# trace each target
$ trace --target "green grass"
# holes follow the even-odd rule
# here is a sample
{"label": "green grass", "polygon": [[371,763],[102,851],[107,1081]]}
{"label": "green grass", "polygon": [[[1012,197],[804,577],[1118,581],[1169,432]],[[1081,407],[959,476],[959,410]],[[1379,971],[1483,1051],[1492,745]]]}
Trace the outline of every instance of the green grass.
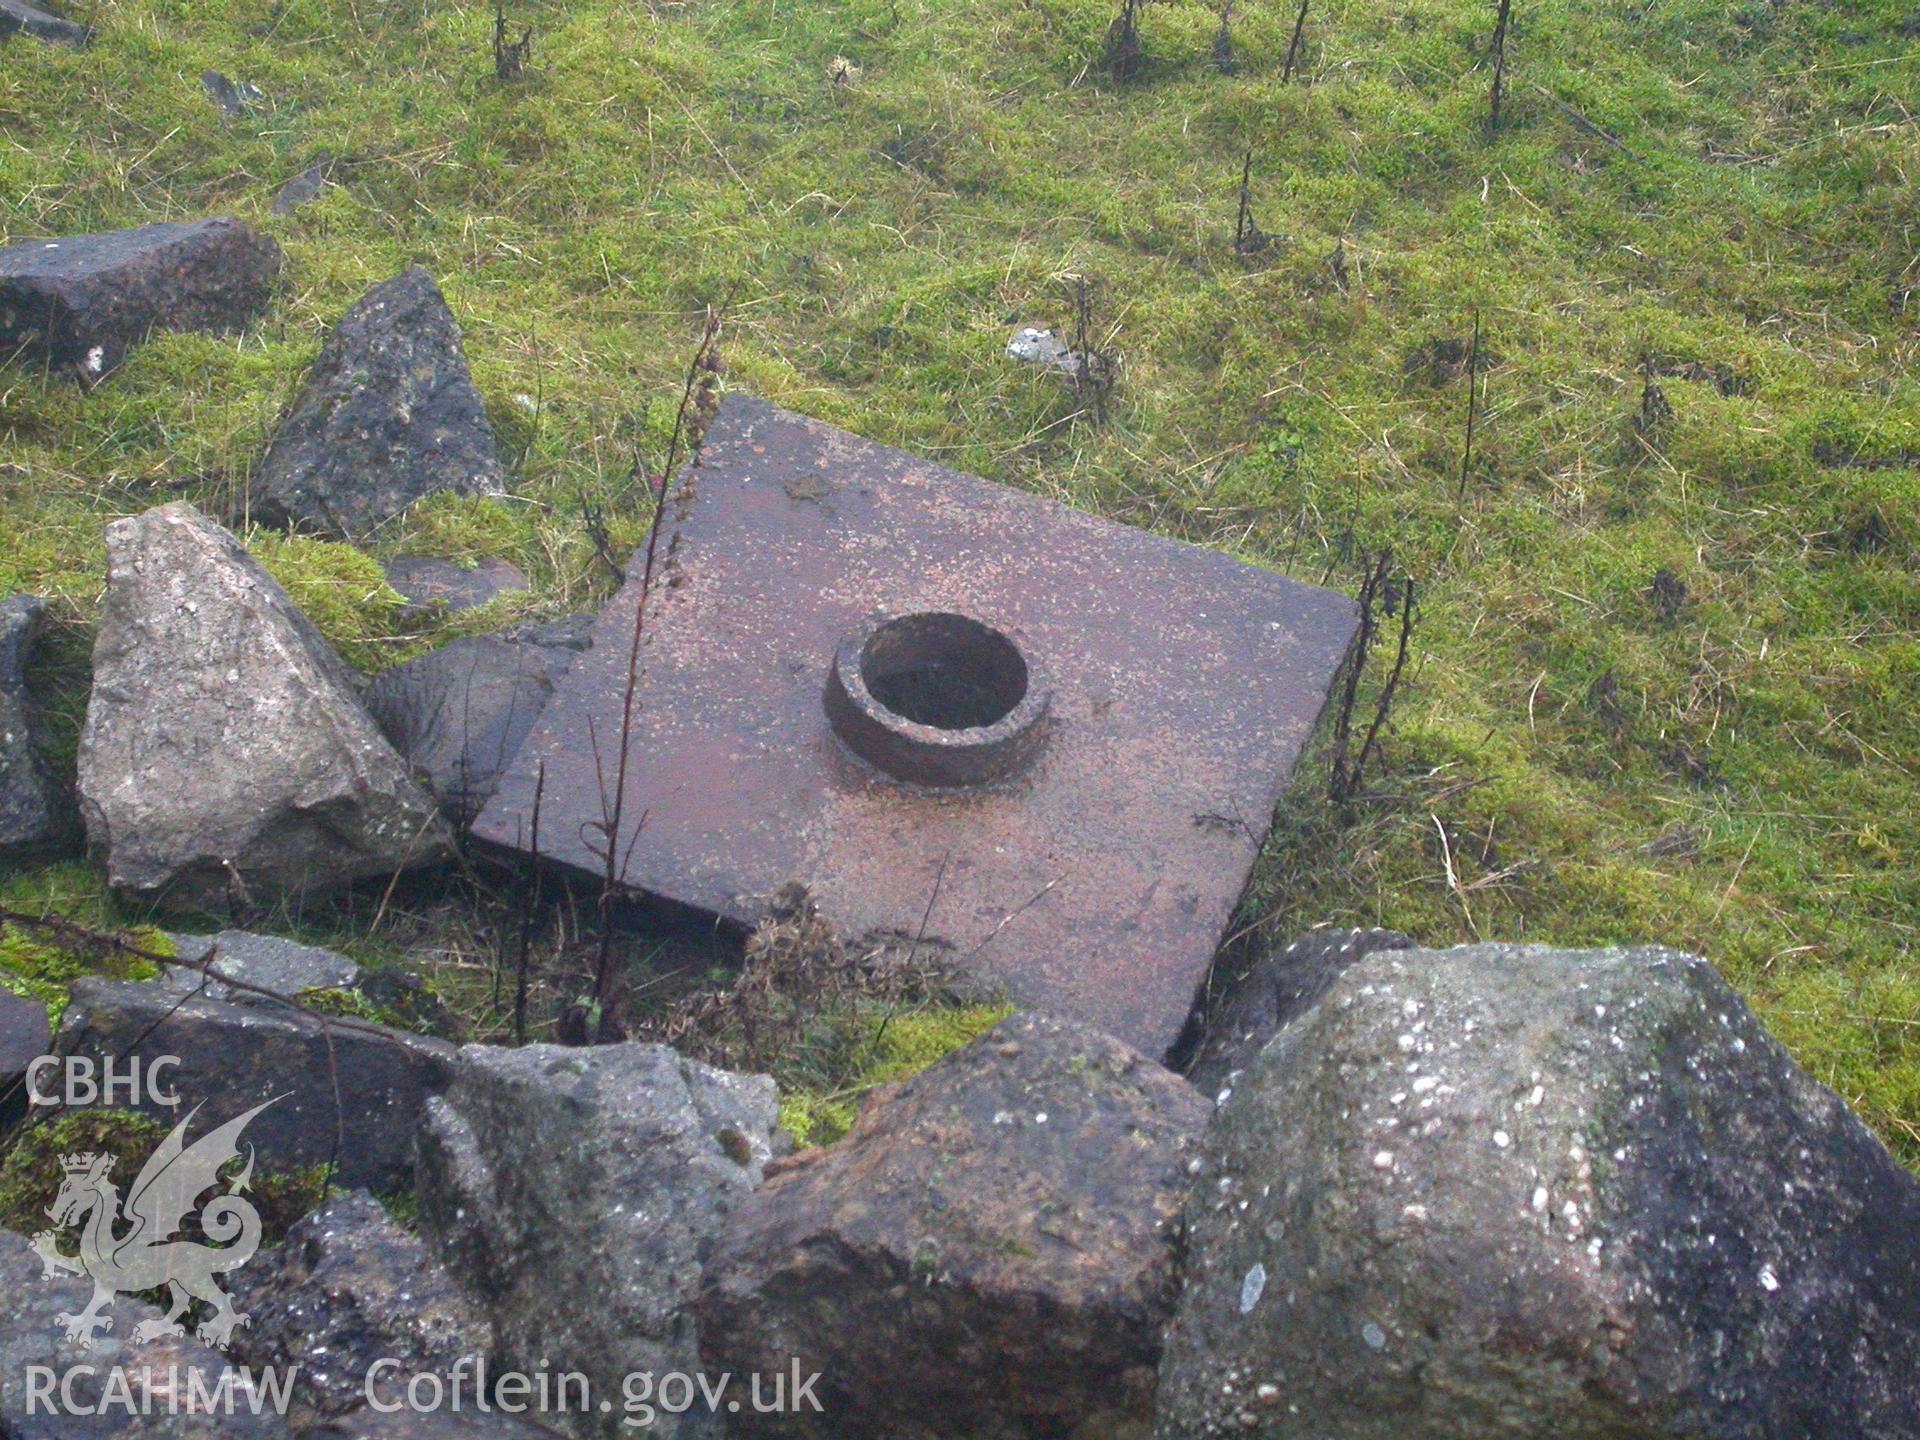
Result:
{"label": "green grass", "polygon": [[[702,308],[740,286],[726,345],[731,384],[968,469],[1301,575],[1350,585],[1356,552],[1389,544],[1422,586],[1415,661],[1372,798],[1340,814],[1309,798],[1285,819],[1249,916],[1278,932],[1320,921],[1394,924],[1425,939],[1659,940],[1709,953],[1812,1070],[1847,1096],[1909,1164],[1920,1163],[1920,806],[1920,631],[1915,120],[1920,25],[1911,0],[1813,4],[1519,0],[1509,125],[1487,135],[1482,51],[1495,7],[1477,0],[1332,0],[1311,16],[1304,84],[1278,84],[1294,6],[1242,4],[1235,78],[1211,68],[1212,12],[1167,0],[1146,9],[1147,77],[1124,90],[1101,83],[1096,60],[1112,7],[1088,0],[695,0],[688,4],[514,5],[536,32],[531,78],[504,86],[490,74],[490,8],[360,0],[102,0],[90,53],[10,45],[0,84],[0,227],[12,238],[230,211],[271,229],[289,254],[283,298],[244,337],[163,337],[93,395],[17,372],[0,380],[0,586],[53,596],[69,675],[101,588],[100,522],[181,495],[243,522],[243,478],[327,328],[368,285],[417,260],[441,278],[514,475],[512,500],[435,503],[378,547],[508,553],[557,612],[603,596],[580,500],[609,505],[616,545],[635,541],[642,521],[623,486],[636,436],[658,455]],[[1108,429],[1069,424],[1059,385],[1001,358],[1010,324],[1062,324],[1068,275],[1092,275],[1124,369]],[[327,629],[370,665],[413,647],[376,590],[337,585]],[[1474,474],[1455,503],[1465,379],[1443,361],[1479,308],[1492,364]],[[1659,380],[1675,414],[1652,447],[1633,434],[1646,352],[1705,369]],[[1239,155],[1253,147],[1256,220],[1280,242],[1249,263],[1231,253]],[[341,158],[326,197],[286,219],[266,214],[275,189],[325,148]],[[208,67],[263,87],[271,108],[228,122],[200,92]],[[1688,587],[1678,614],[1662,619],[1646,592],[1663,566]],[[1622,139],[1625,156],[1571,124],[1536,84]],[[1643,848],[1680,825],[1698,839],[1696,857]],[[836,56],[861,67],[851,86],[826,78]]]}

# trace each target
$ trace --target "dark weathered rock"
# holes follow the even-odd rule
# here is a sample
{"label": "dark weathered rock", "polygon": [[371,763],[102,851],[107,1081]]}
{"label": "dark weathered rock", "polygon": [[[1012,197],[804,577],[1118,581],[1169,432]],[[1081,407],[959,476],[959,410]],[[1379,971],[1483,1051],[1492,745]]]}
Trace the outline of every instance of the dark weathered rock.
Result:
{"label": "dark weathered rock", "polygon": [[229,979],[291,997],[314,991],[343,991],[352,989],[361,977],[358,965],[343,954],[270,936],[230,929],[211,936],[172,936],[175,956],[182,964],[165,968],[156,983],[176,994],[195,994],[207,999],[242,1004],[272,1004],[272,999],[223,983]]}
{"label": "dark weathered rock", "polygon": [[490,1326],[479,1310],[430,1259],[421,1241],[395,1223],[369,1194],[359,1191],[340,1197],[294,1226],[280,1247],[262,1253],[233,1276],[231,1292],[237,1306],[253,1318],[232,1346],[237,1357],[258,1366],[299,1366],[298,1397],[303,1407],[319,1417],[344,1416],[369,1404],[368,1385],[383,1405],[404,1402],[410,1377],[429,1374],[450,1381],[460,1363],[470,1396],[492,1343]]}
{"label": "dark weathered rock", "polygon": [[[132,1342],[135,1327],[160,1317],[160,1311],[125,1294],[114,1299],[111,1329],[87,1347],[67,1340],[60,1317],[84,1311],[94,1290],[90,1280],[70,1275],[45,1276],[43,1263],[24,1237],[0,1230],[0,1435],[9,1440],[110,1440],[284,1440],[293,1432],[266,1402],[261,1415],[252,1414],[237,1370],[231,1383],[242,1398],[216,1415],[168,1412],[184,1408],[195,1371],[204,1394],[217,1393],[230,1366],[218,1353],[187,1337]],[[70,1376],[74,1398],[81,1406],[103,1410],[97,1416],[65,1413],[59,1402],[59,1380]],[[53,1373],[53,1413],[48,1413],[44,1378],[37,1393],[29,1388],[34,1370]],[[125,1401],[105,1389],[115,1371],[125,1377]]]}
{"label": "dark weathered rock", "polygon": [[388,563],[384,570],[389,583],[417,611],[443,610],[454,612],[477,608],[505,595],[526,592],[530,586],[524,574],[510,562],[498,557],[485,557],[470,568],[437,556],[403,555]]}
{"label": "dark weathered rock", "polygon": [[1231,1086],[1233,1076],[1251,1062],[1262,1046],[1295,1016],[1311,1008],[1339,976],[1362,957],[1377,950],[1413,948],[1414,941],[1403,933],[1382,929],[1325,929],[1308,932],[1264,957],[1219,1008],[1186,1072],[1197,1088],[1212,1098]]}
{"label": "dark weathered rock", "polygon": [[366,693],[367,709],[418,779],[439,799],[444,814],[460,823],[470,822],[491,798],[498,781],[580,649],[578,628],[561,625],[523,628],[517,640],[503,635],[456,639],[440,649],[381,674]]}
{"label": "dark weathered rock", "polygon": [[1680,1440],[1920,1436],[1920,1188],[1834,1095],[1801,1072],[1704,959],[1663,948],[1576,951],[1483,944],[1446,951],[1377,951],[1353,967],[1260,1053],[1217,1114],[1191,1201],[1187,1281],[1162,1367],[1159,1434],[1167,1440],[1242,1434],[1317,1440]]}
{"label": "dark weathered rock", "polygon": [[94,653],[94,684],[79,751],[80,794],[91,848],[104,859],[116,891],[168,907],[220,912],[240,900],[265,904],[437,861],[450,852],[451,840],[429,797],[416,786],[357,698],[352,675],[275,581],[225,531],[182,503],[108,525],[109,584]]}
{"label": "dark weathered rock", "polygon": [[[412,1128],[428,1097],[447,1088],[458,1051],[446,1043],[354,1020],[323,1025],[317,1017],[287,1008],[179,998],[163,986],[84,979],[76,982],[56,1040],[58,1052],[105,1059],[180,1057],[179,1067],[162,1072],[187,1110],[204,1103],[221,1120],[281,1096],[248,1126],[245,1137],[267,1167],[282,1171],[334,1162],[337,1184],[386,1190],[405,1189],[413,1179]],[[143,1097],[142,1110],[171,1124],[183,1115]]]}
{"label": "dark weathered rock", "polygon": [[218,218],[188,223],[162,222],[122,231],[19,243],[0,251],[0,359],[16,354],[31,363],[71,369],[92,380],[117,367],[128,349],[153,330],[232,329],[243,325],[267,304],[282,264],[279,247],[271,238],[233,219]]}
{"label": "dark weathered rock", "polygon": [[246,82],[236,82],[218,70],[209,70],[202,75],[202,82],[210,100],[230,118],[238,118],[265,104],[266,96],[258,87]]}
{"label": "dark weathered rock", "polygon": [[34,1060],[48,1053],[51,1040],[46,1006],[38,1001],[22,997],[0,987],[0,1134],[25,1117],[28,1108],[24,1082],[27,1070]]}
{"label": "dark weathered rock", "polygon": [[[513,1050],[466,1046],[453,1089],[429,1103],[420,1136],[421,1226],[436,1252],[487,1304],[502,1367],[581,1371],[601,1397],[618,1397],[626,1374],[699,1371],[695,1302],[703,1260],[725,1216],[759,1181],[778,1107],[772,1079],[717,1071],[660,1046],[627,1044],[582,1050],[539,1045]],[[702,1408],[683,1416],[662,1415],[654,1434],[685,1438],[719,1435],[721,1422]],[[569,1426],[580,1436],[633,1433],[613,1414],[573,1417]]]}
{"label": "dark weathered rock", "polygon": [[557,1432],[496,1410],[482,1413],[469,1405],[457,1413],[449,1409],[426,1411],[407,1408],[386,1414],[367,1408],[328,1422],[308,1432],[304,1440],[551,1440]]}
{"label": "dark weathered rock", "polygon": [[333,156],[324,149],[315,162],[288,181],[279,191],[271,207],[272,213],[277,216],[289,215],[299,207],[318,197],[324,189],[333,166]]}
{"label": "dark weathered rock", "polygon": [[251,498],[253,516],[269,524],[294,525],[319,535],[364,539],[417,501],[442,490],[471,495],[501,489],[501,472],[481,398],[472,383],[456,323],[431,275],[417,267],[373,288],[346,314],[312,366],[302,392],[252,479]]}
{"label": "dark weathered rock", "polygon": [[45,41],[83,47],[91,42],[92,32],[90,27],[49,14],[22,0],[0,0],[0,42],[21,34]]}
{"label": "dark weathered rock", "polygon": [[60,847],[77,833],[71,796],[57,780],[41,751],[36,715],[24,673],[46,604],[35,596],[17,595],[0,602],[0,859],[36,856]]}
{"label": "dark weathered rock", "polygon": [[845,1141],[774,1165],[762,1190],[733,1213],[709,1262],[701,1307],[704,1350],[716,1368],[772,1374],[798,1356],[801,1373],[819,1372],[822,1413],[762,1422],[787,1434],[898,1439],[1144,1436],[1151,1424],[1160,1335],[1176,1298],[1178,1221],[1209,1103],[1186,1082],[1092,1027],[1033,1014],[1019,1016],[905,1084],[871,1098]]}

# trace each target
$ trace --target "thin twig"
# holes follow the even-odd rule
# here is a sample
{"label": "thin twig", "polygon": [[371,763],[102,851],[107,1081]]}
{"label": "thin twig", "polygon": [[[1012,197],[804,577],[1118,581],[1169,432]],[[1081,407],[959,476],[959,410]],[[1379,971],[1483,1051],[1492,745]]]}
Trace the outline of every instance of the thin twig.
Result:
{"label": "thin twig", "polygon": [[1311,0],[1301,0],[1283,69],[1282,84],[1290,83],[1303,42],[1304,30]]}

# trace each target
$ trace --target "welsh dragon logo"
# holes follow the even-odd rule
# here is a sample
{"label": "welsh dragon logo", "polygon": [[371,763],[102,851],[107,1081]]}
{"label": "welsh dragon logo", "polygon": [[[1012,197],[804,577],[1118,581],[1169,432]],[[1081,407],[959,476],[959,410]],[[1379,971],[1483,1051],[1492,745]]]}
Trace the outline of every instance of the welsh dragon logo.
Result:
{"label": "welsh dragon logo", "polygon": [[62,1156],[64,1182],[47,1214],[57,1228],[82,1226],[77,1255],[62,1254],[55,1229],[43,1231],[32,1242],[50,1277],[61,1273],[85,1276],[95,1285],[91,1302],[81,1314],[56,1316],[69,1341],[88,1347],[114,1323],[107,1311],[116,1295],[162,1289],[170,1291],[171,1310],[134,1328],[134,1343],[185,1334],[181,1319],[196,1299],[214,1311],[194,1332],[202,1343],[224,1348],[236,1328],[247,1323],[214,1278],[244,1265],[255,1254],[261,1239],[261,1220],[253,1204],[242,1196],[254,1170],[251,1146],[243,1169],[198,1211],[199,1228],[213,1245],[177,1238],[200,1196],[222,1184],[219,1172],[238,1157],[238,1137],[251,1120],[275,1101],[269,1100],[188,1145],[185,1136],[198,1106],[161,1142],[134,1181],[123,1204],[113,1177],[114,1156],[90,1153]]}

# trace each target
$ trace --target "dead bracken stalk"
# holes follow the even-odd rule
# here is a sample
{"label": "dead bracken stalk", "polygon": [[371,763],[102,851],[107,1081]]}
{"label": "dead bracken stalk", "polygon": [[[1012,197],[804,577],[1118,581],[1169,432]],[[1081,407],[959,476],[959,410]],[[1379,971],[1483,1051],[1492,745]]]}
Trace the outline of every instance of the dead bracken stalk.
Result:
{"label": "dead bracken stalk", "polygon": [[1216,68],[1222,75],[1234,75],[1238,69],[1238,63],[1235,55],[1231,24],[1235,0],[1221,0],[1219,8],[1220,24],[1213,43],[1213,57]]}
{"label": "dead bracken stalk", "polygon": [[730,988],[695,993],[646,1029],[647,1037],[673,1046],[693,1058],[734,1068],[767,1070],[805,1049],[820,1017],[858,1001],[901,1002],[925,993],[931,981],[912,955],[902,957],[880,949],[866,957],[851,955],[831,923],[821,914],[805,886],[789,882],[771,898],[767,915],[747,941],[741,970]]}
{"label": "dead bracken stalk", "polygon": [[1121,0],[1120,12],[1108,29],[1104,46],[1106,67],[1112,79],[1120,83],[1129,82],[1139,74],[1144,60],[1144,52],[1139,32],[1138,15],[1145,0]]}
{"label": "dead bracken stalk", "polygon": [[1093,285],[1085,275],[1075,277],[1074,304],[1073,378],[1078,413],[1090,415],[1096,425],[1105,425],[1117,367],[1112,356],[1097,346]]}
{"label": "dead bracken stalk", "polygon": [[542,883],[541,870],[540,832],[545,780],[545,760],[538,766],[530,825],[530,883],[525,892],[520,922],[513,1014],[513,1031],[516,1044],[525,1044],[533,938],[540,909]]}
{"label": "dead bracken stalk", "polygon": [[1295,71],[1301,53],[1304,37],[1304,31],[1309,12],[1310,0],[1301,0],[1283,69],[1282,84],[1290,83]]}
{"label": "dead bracken stalk", "polygon": [[[664,464],[651,485],[653,504],[643,556],[623,694],[621,726],[611,785],[602,762],[598,738],[589,727],[601,802],[601,818],[593,828],[600,836],[595,852],[603,863],[602,884],[598,907],[599,941],[590,1009],[599,1039],[618,1033],[618,1022],[608,1006],[614,942],[614,906],[646,818],[643,814],[622,848],[626,830],[626,805],[632,761],[632,739],[647,613],[659,562],[659,544],[674,474],[683,456],[696,456],[719,397],[719,381],[724,369],[717,347],[726,305],[708,310],[701,341],[688,367]],[[636,455],[636,469],[646,477],[644,455]]]}
{"label": "dead bracken stalk", "polygon": [[504,0],[497,0],[493,38],[493,52],[496,77],[504,82],[522,78],[530,58],[533,30],[531,25],[524,27],[518,40],[511,40]]}
{"label": "dead bracken stalk", "polygon": [[[1345,804],[1361,793],[1369,765],[1374,761],[1406,668],[1415,621],[1415,585],[1410,575],[1392,576],[1392,550],[1384,548],[1365,568],[1357,601],[1360,612],[1360,629],[1344,673],[1332,736],[1329,796],[1337,804]],[[1379,691],[1370,723],[1356,753],[1352,748],[1353,725],[1360,687],[1383,625],[1397,616],[1400,625],[1395,659]]]}
{"label": "dead bracken stalk", "polygon": [[1492,73],[1490,96],[1489,129],[1497,129],[1501,123],[1504,98],[1507,59],[1506,48],[1512,0],[1500,0],[1490,54]]}
{"label": "dead bracken stalk", "polygon": [[1480,361],[1482,328],[1480,311],[1476,309],[1474,313],[1473,329],[1467,362],[1468,393],[1464,443],[1455,504],[1463,504],[1469,480],[1478,406]]}
{"label": "dead bracken stalk", "polygon": [[1245,153],[1239,191],[1238,210],[1234,245],[1236,253],[1244,257],[1260,253],[1268,248],[1271,241],[1254,220],[1251,207],[1251,172],[1252,148]]}

